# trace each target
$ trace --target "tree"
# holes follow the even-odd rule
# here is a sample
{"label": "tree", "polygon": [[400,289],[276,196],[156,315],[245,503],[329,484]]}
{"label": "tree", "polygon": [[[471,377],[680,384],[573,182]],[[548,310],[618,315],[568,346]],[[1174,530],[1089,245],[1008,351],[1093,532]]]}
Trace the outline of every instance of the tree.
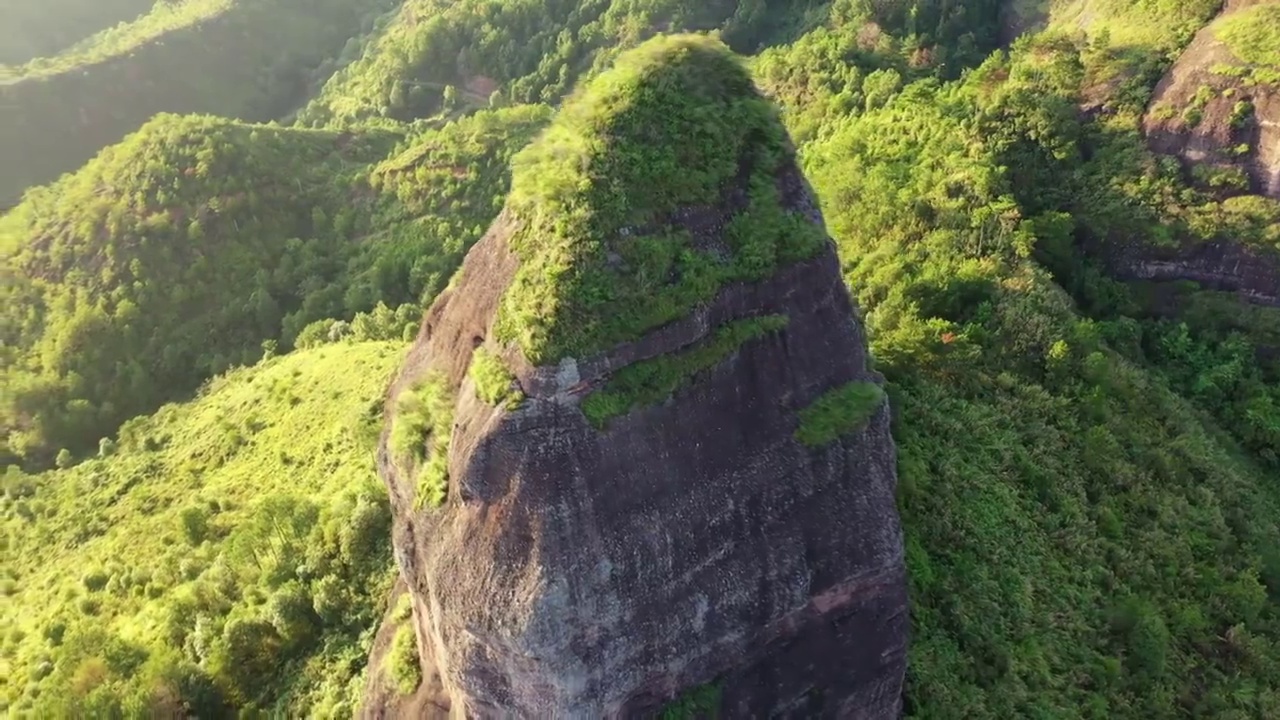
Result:
{"label": "tree", "polygon": [[222,676],[237,690],[239,695],[246,700],[257,697],[266,688],[279,667],[281,640],[276,628],[264,618],[235,618],[226,624],[220,642],[214,651],[212,665],[216,675]]}
{"label": "tree", "polygon": [[183,509],[180,515],[180,519],[184,535],[190,544],[194,546],[198,545],[206,539],[208,528],[208,511],[203,505],[193,505]]}
{"label": "tree", "polygon": [[269,597],[267,611],[271,623],[294,652],[303,649],[315,638],[318,618],[313,608],[312,600],[300,583],[293,581],[284,585]]}
{"label": "tree", "polygon": [[69,450],[63,447],[56,456],[55,463],[59,469],[68,469],[73,463],[73,458]]}

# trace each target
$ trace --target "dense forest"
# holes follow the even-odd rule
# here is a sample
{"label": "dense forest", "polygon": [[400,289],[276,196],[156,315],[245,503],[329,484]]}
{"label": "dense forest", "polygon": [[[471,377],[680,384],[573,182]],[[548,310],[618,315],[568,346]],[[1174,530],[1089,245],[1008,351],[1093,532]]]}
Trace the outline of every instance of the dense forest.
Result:
{"label": "dense forest", "polygon": [[[3,490],[0,496],[0,709],[18,716],[153,716],[184,707],[204,717],[244,710],[349,718],[363,693],[366,660],[394,578],[385,490],[375,482],[372,453],[387,383],[427,307],[508,200],[516,154],[532,142],[575,86],[651,35],[688,29],[716,34],[738,53],[784,121],[824,213],[892,402],[912,607],[907,715],[922,718],[1280,718],[1280,301],[1194,281],[1141,277],[1130,260],[1235,244],[1261,264],[1280,265],[1280,204],[1228,165],[1194,165],[1151,151],[1143,126],[1159,113],[1194,127],[1210,99],[1152,106],[1156,86],[1209,22],[1248,74],[1233,93],[1280,92],[1280,35],[1272,3],[1223,16],[1220,0],[756,0],[732,2],[554,0],[232,1],[62,3],[75,21],[52,23],[53,3],[19,2],[0,19],[0,197],[15,206],[0,218]],[[515,162],[513,202],[554,202],[554,178],[539,177],[536,148]],[[600,340],[571,322],[568,335],[529,335],[531,352],[553,357]],[[1228,125],[1252,139],[1265,104],[1230,95]],[[512,334],[541,332],[525,306],[510,308]],[[406,692],[419,682],[396,651],[388,672]],[[617,168],[618,178],[644,189],[646,167]],[[564,222],[546,230],[569,243],[581,229]],[[11,42],[9,14],[31,31]],[[626,409],[603,405],[592,411],[600,422]]]}

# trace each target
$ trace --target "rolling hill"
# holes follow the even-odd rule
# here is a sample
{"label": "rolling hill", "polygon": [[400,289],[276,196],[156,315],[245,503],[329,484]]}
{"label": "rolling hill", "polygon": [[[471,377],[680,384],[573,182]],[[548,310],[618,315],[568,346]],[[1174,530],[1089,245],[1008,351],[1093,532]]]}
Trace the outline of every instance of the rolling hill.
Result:
{"label": "rolling hill", "polygon": [[204,379],[262,356],[264,341],[289,349],[309,323],[371,310],[381,302],[395,306],[426,302],[444,287],[462,256],[497,212],[507,183],[506,161],[549,116],[546,107],[528,106],[481,113],[436,127],[360,133],[254,125],[211,117],[162,115],[56,184],[31,192],[20,206],[0,220],[0,250],[10,271],[3,321],[6,395],[3,412],[6,456],[47,463],[60,448],[85,451],[124,420],[195,389]]}
{"label": "rolling hill", "polygon": [[0,8],[0,65],[20,65],[36,58],[52,56],[96,32],[133,19],[145,13],[155,4],[156,0],[106,0],[90,3],[79,0],[15,0]]}
{"label": "rolling hill", "polygon": [[5,172],[0,177],[0,208],[15,205],[25,188],[51,181],[91,159],[102,147],[118,142],[157,113],[209,113],[251,121],[264,121],[283,116],[305,101],[315,70],[329,57],[337,55],[346,39],[388,6],[386,0],[364,0],[354,3],[337,0],[188,0],[179,4],[159,3],[147,14],[83,40],[52,57],[38,59],[0,73],[0,157],[5,157]]}

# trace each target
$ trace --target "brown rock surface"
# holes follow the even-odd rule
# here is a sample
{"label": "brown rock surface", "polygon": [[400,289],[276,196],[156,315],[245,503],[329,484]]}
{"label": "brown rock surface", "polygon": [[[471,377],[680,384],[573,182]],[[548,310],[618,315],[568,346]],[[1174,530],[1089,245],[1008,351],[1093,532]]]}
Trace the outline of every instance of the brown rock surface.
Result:
{"label": "brown rock surface", "polygon": [[[394,461],[385,432],[378,460],[393,503],[395,556],[411,593],[423,667],[439,674],[443,706],[473,717],[627,717],[651,715],[688,689],[714,683],[723,716],[892,718],[900,715],[908,619],[901,533],[895,505],[895,453],[884,403],[865,426],[817,448],[797,442],[798,412],[832,389],[853,381],[882,382],[867,366],[867,344],[829,241],[815,257],[780,268],[762,281],[730,283],[687,316],[597,354],[537,368],[493,336],[499,302],[521,263],[508,243],[522,221],[507,211],[467,256],[457,281],[428,311],[413,349],[388,395],[391,400],[432,372],[442,374],[457,397],[448,455],[449,495],[442,508],[415,508],[415,480]],[[578,407],[584,393],[628,365],[693,347],[726,322],[776,313],[788,316],[786,328],[745,343],[657,404],[642,406],[596,430]],[[468,369],[474,350],[483,346],[506,361],[527,397],[515,410],[478,400]],[[821,225],[822,217],[791,158],[773,178],[783,205]],[[705,248],[728,246],[704,209],[675,215]],[[384,715],[386,697],[367,696],[366,716]]]}

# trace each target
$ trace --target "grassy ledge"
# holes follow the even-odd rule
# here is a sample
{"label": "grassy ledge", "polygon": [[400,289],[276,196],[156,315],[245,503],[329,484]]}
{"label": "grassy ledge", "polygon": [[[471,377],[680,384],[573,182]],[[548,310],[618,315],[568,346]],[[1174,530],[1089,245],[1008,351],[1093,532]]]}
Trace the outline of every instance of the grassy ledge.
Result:
{"label": "grassy ledge", "polygon": [[469,373],[475,385],[477,397],[488,404],[497,406],[504,405],[509,409],[515,409],[524,401],[524,395],[519,388],[514,376],[498,357],[484,348],[478,348],[473,355]]}
{"label": "grassy ledge", "polygon": [[447,497],[448,479],[448,451],[452,430],[454,402],[443,376],[433,375],[405,391],[398,397],[392,423],[390,438],[393,457],[402,470],[411,467],[418,467],[416,506],[440,507]]}
{"label": "grassy ledge", "polygon": [[[523,262],[501,303],[496,328],[500,340],[517,343],[530,361],[543,366],[567,356],[590,355],[686,315],[696,305],[710,300],[726,282],[761,280],[782,265],[812,256],[823,246],[824,231],[782,207],[775,186],[776,173],[789,156],[785,133],[771,104],[760,96],[745,69],[725,46],[709,38],[685,35],[656,38],[623,55],[613,67],[573,94],[544,135],[515,157],[509,206],[523,224],[510,243]],[[725,189],[745,181],[749,194],[747,208],[728,223],[721,252],[705,247],[671,218],[680,208],[721,205]]]}
{"label": "grassy ledge", "polygon": [[591,393],[583,401],[581,407],[588,420],[598,429],[602,429],[610,419],[626,414],[635,408],[660,402],[689,380],[697,373],[719,364],[745,343],[784,328],[789,320],[785,315],[769,315],[732,322],[720,327],[709,340],[690,350],[671,354],[632,364],[618,371],[601,389]]}
{"label": "grassy ledge", "polygon": [[799,413],[801,422],[795,433],[796,440],[809,447],[818,447],[831,443],[839,437],[862,428],[883,403],[884,391],[879,385],[867,382],[852,382],[829,391]]}

